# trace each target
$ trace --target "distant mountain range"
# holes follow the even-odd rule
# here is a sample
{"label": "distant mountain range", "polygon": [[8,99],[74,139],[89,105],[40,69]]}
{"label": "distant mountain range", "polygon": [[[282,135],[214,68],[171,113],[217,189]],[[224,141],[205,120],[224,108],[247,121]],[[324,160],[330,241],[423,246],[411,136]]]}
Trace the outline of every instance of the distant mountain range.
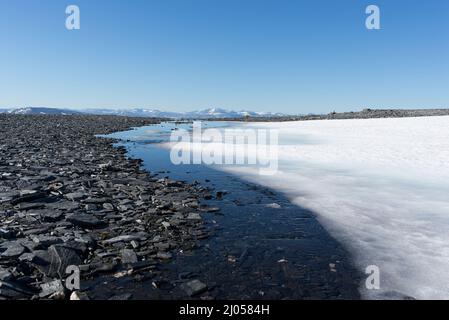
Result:
{"label": "distant mountain range", "polygon": [[286,115],[279,113],[263,112],[245,111],[247,110],[237,111],[232,111],[221,108],[211,108],[197,111],[187,112],[168,112],[155,109],[143,109],[139,108],[129,109],[86,109],[78,111],[67,109],[54,108],[36,107],[26,107],[28,108],[5,109],[0,109],[0,113],[19,114],[29,115],[34,114],[54,114],[58,115],[81,114],[112,115],[138,117],[148,117],[184,119],[206,119],[256,117],[280,117]]}
{"label": "distant mountain range", "polygon": [[80,114],[82,113],[77,111],[66,109],[53,108],[39,107],[29,107],[25,108],[21,108],[5,109],[0,109],[0,113],[16,114],[29,115],[40,115],[38,114],[47,115],[65,115],[76,114]]}

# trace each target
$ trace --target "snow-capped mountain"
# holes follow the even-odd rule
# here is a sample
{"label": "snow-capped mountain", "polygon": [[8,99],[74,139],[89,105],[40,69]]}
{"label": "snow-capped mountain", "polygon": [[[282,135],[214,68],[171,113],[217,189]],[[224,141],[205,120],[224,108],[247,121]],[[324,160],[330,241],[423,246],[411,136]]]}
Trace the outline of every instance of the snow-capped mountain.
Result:
{"label": "snow-capped mountain", "polygon": [[273,117],[284,116],[281,113],[257,112],[243,110],[239,111],[231,111],[221,108],[212,108],[188,112],[175,112],[163,111],[156,109],[145,109],[141,108],[125,109],[85,109],[78,111],[67,109],[36,107],[26,107],[28,108],[4,109],[0,109],[0,113],[19,114],[54,114],[58,115],[79,114],[112,115],[138,117],[168,118],[181,119],[207,119],[230,118],[259,117]]}
{"label": "snow-capped mountain", "polygon": [[25,107],[27,108],[5,109],[0,109],[0,113],[18,114],[27,115],[36,115],[40,114],[45,115],[60,115],[79,114],[80,112],[72,110],[66,109],[51,108],[41,107]]}
{"label": "snow-capped mountain", "polygon": [[168,112],[162,111],[155,109],[150,109],[134,108],[132,109],[86,109],[82,110],[83,113],[99,115],[116,115],[123,116],[138,117],[173,118],[178,118],[180,113],[172,112]]}
{"label": "snow-capped mountain", "polygon": [[243,110],[239,111],[231,111],[221,108],[208,108],[210,109],[201,110],[187,113],[186,116],[190,118],[238,118],[250,116],[251,117],[266,117],[280,116],[284,115],[279,113],[261,112],[256,112]]}
{"label": "snow-capped mountain", "polygon": [[134,109],[123,109],[119,110],[111,109],[96,109],[84,110],[84,112],[94,114],[120,115],[125,116],[151,117],[174,118],[180,119],[181,118],[189,119],[232,118],[242,118],[247,116],[254,117],[268,117],[281,116],[284,114],[276,113],[262,112],[244,111],[246,110],[238,111],[231,111],[220,108],[211,108],[202,110],[187,112],[168,112],[155,109],[144,109],[136,108]]}

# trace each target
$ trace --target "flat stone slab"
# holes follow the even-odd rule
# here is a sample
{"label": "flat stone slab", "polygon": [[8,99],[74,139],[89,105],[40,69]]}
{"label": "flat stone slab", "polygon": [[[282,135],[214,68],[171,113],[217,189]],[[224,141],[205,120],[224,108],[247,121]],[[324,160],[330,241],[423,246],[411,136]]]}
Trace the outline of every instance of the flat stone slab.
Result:
{"label": "flat stone slab", "polygon": [[181,287],[190,297],[200,294],[206,291],[207,289],[207,285],[202,282],[198,280],[192,280],[192,281],[182,284]]}
{"label": "flat stone slab", "polygon": [[105,223],[101,221],[97,218],[94,216],[86,214],[74,214],[67,217],[66,220],[77,226],[85,228],[98,228],[103,227]]}

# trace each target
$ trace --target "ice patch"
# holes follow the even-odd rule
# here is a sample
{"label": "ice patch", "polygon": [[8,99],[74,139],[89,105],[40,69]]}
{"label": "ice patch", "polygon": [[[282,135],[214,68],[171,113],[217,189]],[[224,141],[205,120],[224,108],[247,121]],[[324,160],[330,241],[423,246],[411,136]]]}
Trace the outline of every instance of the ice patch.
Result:
{"label": "ice patch", "polygon": [[420,299],[449,299],[449,117],[425,117],[419,118],[344,120],[246,124],[236,124],[239,126],[279,130],[279,172],[272,176],[260,176],[257,169],[236,166],[216,167],[235,173],[244,178],[281,191],[295,203],[313,210],[323,225],[354,254],[358,268],[363,271],[370,265],[377,265],[380,269],[380,291],[366,290],[362,284],[362,293],[365,298],[396,298],[405,295]]}

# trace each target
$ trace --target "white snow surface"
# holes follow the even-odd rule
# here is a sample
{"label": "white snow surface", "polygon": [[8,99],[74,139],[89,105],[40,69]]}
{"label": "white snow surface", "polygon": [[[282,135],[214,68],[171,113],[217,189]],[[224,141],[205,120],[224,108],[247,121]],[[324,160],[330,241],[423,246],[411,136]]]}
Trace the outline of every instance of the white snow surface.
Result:
{"label": "white snow surface", "polygon": [[293,203],[312,210],[328,231],[347,248],[354,258],[356,266],[364,273],[367,266],[376,265],[380,270],[380,290],[366,290],[364,280],[360,286],[363,297],[368,299],[387,298],[399,298],[403,295],[419,299],[449,299],[449,117],[437,117],[289,122],[271,123],[239,123],[236,127],[274,129],[279,130],[279,171],[271,176],[260,176],[257,169],[240,166],[217,166],[217,168],[235,173],[243,178],[275,189],[287,195]]}

